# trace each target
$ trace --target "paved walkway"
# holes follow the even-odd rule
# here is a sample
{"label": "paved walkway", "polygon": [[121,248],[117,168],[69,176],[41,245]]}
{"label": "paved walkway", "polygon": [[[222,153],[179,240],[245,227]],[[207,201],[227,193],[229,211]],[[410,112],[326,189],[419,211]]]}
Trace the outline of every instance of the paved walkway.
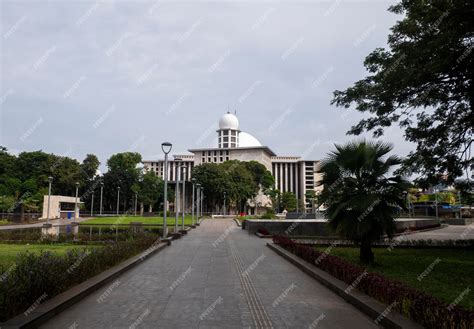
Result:
{"label": "paved walkway", "polygon": [[378,328],[371,320],[349,304],[265,246],[268,240],[249,235],[236,226],[231,219],[208,219],[182,239],[174,241],[172,245],[121,276],[113,283],[97,291],[50,320],[41,328]]}
{"label": "paved walkway", "polygon": [[449,225],[438,229],[422,232],[415,233],[411,233],[407,235],[401,235],[395,238],[395,240],[425,240],[429,239],[436,240],[447,240],[470,239],[474,239],[474,223],[469,225]]}

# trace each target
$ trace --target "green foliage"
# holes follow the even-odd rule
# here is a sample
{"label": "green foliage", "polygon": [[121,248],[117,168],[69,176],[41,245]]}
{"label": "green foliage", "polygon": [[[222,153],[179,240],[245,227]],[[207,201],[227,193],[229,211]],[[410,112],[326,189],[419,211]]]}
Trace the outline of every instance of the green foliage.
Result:
{"label": "green foliage", "polygon": [[255,161],[245,162],[234,160],[228,161],[221,164],[207,163],[194,167],[192,176],[204,187],[205,197],[207,198],[203,201],[209,205],[223,205],[224,199],[224,193],[226,193],[226,200],[228,205],[242,209],[247,200],[255,197],[260,190],[267,191],[274,184],[273,177],[269,171],[261,164]]}
{"label": "green foliage", "polygon": [[269,208],[265,211],[267,212],[259,217],[262,219],[272,219],[276,218],[275,211],[273,209]]}
{"label": "green foliage", "polygon": [[397,123],[405,130],[405,139],[418,145],[416,151],[409,154],[404,169],[410,172],[419,173],[424,181],[436,184],[445,173],[449,184],[456,178],[474,166],[474,161],[470,154],[474,126],[472,121],[474,100],[473,93],[474,61],[472,35],[474,28],[474,1],[427,1],[402,1],[395,6],[388,8],[390,12],[403,15],[392,28],[388,40],[389,50],[378,48],[366,57],[364,65],[370,74],[344,91],[335,91],[332,103],[345,108],[349,108],[355,105],[356,110],[373,116],[363,119],[348,132],[357,135],[367,131],[373,131],[375,136],[381,136],[385,128]]}
{"label": "green foliage", "polygon": [[331,229],[337,233],[361,244],[360,257],[363,262],[373,262],[373,255],[371,248],[372,242],[378,239],[381,235],[386,234],[392,236],[395,228],[394,217],[398,207],[405,208],[405,199],[402,192],[409,186],[400,176],[388,176],[392,167],[400,164],[401,160],[395,156],[384,157],[393,149],[390,145],[379,142],[362,142],[351,142],[344,145],[335,145],[336,150],[328,154],[321,164],[319,172],[323,176],[320,184],[324,187],[319,197],[321,202],[327,206],[326,214]]}
{"label": "green foliage", "polygon": [[295,194],[291,192],[283,192],[281,195],[281,201],[280,205],[281,209],[285,210],[285,209],[290,212],[292,212],[296,210],[297,206],[297,200]]}
{"label": "green foliage", "polygon": [[0,281],[0,321],[4,321],[28,309],[33,302],[45,294],[48,299],[85,280],[152,246],[157,240],[156,235],[144,235],[132,240],[108,244],[100,248],[72,249],[63,256],[46,251],[39,253],[23,253],[18,255],[16,266],[9,270],[4,280]]}

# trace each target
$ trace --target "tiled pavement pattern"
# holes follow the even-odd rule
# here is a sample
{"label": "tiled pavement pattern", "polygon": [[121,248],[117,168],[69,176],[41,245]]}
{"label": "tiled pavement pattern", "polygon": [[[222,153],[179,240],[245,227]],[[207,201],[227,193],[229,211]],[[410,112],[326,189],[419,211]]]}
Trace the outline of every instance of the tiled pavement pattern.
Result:
{"label": "tiled pavement pattern", "polygon": [[43,328],[254,328],[377,328],[373,321],[265,246],[268,240],[249,235],[236,226],[231,219],[208,219],[182,239],[174,241],[172,245],[121,276],[114,285],[105,286],[44,324]]}

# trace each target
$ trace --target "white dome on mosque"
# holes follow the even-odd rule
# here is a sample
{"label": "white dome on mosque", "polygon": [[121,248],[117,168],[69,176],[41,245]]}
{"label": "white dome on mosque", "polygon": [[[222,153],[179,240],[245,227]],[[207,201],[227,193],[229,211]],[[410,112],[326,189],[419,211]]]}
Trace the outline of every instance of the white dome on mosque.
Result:
{"label": "white dome on mosque", "polygon": [[219,121],[219,129],[226,129],[239,130],[239,121],[237,117],[235,115],[228,112],[221,117]]}
{"label": "white dome on mosque", "polygon": [[240,132],[239,135],[239,147],[258,147],[263,145],[255,138],[255,137],[248,133],[244,132]]}

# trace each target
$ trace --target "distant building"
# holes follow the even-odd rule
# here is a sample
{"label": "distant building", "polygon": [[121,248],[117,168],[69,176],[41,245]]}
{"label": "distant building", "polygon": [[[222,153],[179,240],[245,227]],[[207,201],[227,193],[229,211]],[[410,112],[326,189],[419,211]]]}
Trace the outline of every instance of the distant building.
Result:
{"label": "distant building", "polygon": [[[275,179],[275,188],[283,192],[291,192],[295,194],[298,200],[302,200],[306,206],[306,211],[313,211],[310,201],[305,199],[306,192],[312,190],[316,191],[321,188],[316,186],[320,178],[316,172],[319,160],[308,160],[295,156],[278,156],[268,147],[261,144],[255,137],[248,133],[240,131],[239,120],[234,114],[225,113],[219,121],[219,128],[217,132],[217,147],[209,148],[189,149],[190,155],[173,155],[174,158],[182,158],[181,164],[186,168],[186,180],[190,181],[193,167],[205,163],[222,163],[229,160],[252,161],[257,161],[265,166],[273,175]],[[164,159],[143,161],[144,169],[153,171],[158,175],[164,178]],[[174,182],[176,178],[176,162],[170,159],[168,170],[168,178],[170,182]],[[262,202],[256,201],[263,207],[267,206],[267,202],[261,198]],[[255,208],[255,204],[249,203],[250,208]]]}

